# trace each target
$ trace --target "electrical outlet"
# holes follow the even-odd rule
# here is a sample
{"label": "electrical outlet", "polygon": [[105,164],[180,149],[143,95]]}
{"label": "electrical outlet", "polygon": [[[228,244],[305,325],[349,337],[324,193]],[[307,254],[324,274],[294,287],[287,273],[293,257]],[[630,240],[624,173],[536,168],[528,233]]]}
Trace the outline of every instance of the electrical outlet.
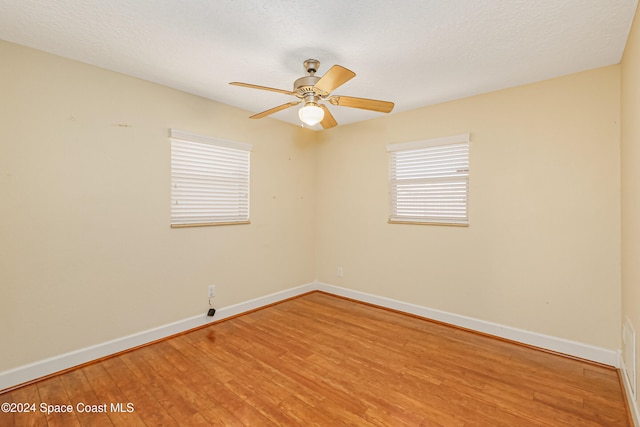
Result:
{"label": "electrical outlet", "polygon": [[339,265],[337,272],[337,276],[339,277],[343,277],[343,268],[340,266]]}
{"label": "electrical outlet", "polygon": [[216,290],[216,286],[214,285],[209,285],[208,288],[208,298],[212,298],[215,297]]}

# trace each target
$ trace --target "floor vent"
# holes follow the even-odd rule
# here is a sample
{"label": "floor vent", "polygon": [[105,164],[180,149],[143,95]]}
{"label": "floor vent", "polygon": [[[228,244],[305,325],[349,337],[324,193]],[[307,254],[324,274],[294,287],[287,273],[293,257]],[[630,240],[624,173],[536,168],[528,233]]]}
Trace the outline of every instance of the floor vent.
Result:
{"label": "floor vent", "polygon": [[636,333],[628,318],[626,318],[623,327],[623,347],[622,351],[624,375],[626,375],[629,384],[633,395],[633,400],[636,400]]}

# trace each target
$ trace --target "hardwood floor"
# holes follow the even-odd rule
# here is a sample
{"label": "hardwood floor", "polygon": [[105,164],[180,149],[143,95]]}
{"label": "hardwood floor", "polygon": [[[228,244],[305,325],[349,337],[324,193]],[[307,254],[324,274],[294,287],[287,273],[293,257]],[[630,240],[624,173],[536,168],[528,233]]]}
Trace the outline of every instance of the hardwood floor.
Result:
{"label": "hardwood floor", "polygon": [[[409,316],[316,292],[123,354],[0,395],[0,402],[32,405],[30,413],[0,413],[0,425],[69,426],[153,426],[267,425],[479,426],[631,426],[617,370],[567,358]],[[70,412],[45,414],[48,405],[71,405]],[[105,412],[86,413],[87,408]]]}

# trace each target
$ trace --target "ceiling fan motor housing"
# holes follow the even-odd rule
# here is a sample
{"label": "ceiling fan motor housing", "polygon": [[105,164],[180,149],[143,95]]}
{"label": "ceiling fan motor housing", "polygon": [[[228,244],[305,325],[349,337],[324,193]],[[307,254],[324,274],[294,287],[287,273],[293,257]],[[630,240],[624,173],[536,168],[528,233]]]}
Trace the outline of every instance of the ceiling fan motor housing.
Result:
{"label": "ceiling fan motor housing", "polygon": [[315,59],[306,59],[303,64],[305,69],[309,75],[298,78],[294,83],[293,90],[298,98],[303,99],[307,102],[317,102],[320,97],[326,97],[329,93],[321,90],[314,85],[321,79],[315,75],[320,65],[319,61]]}
{"label": "ceiling fan motor housing", "polygon": [[298,78],[294,83],[294,87],[293,90],[298,98],[305,98],[307,95],[312,94],[319,97],[327,96],[329,93],[319,90],[315,85],[320,79],[320,77],[311,75]]}

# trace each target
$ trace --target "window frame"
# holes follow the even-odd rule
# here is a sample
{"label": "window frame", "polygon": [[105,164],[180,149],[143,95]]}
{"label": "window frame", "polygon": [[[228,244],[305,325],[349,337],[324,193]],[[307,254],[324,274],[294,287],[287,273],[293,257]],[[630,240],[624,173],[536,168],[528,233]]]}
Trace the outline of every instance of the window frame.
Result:
{"label": "window frame", "polygon": [[[249,224],[250,204],[250,154],[254,146],[248,143],[224,140],[174,129],[169,129],[171,153],[171,197],[170,224],[171,228]],[[190,207],[180,209],[175,208],[181,203]],[[220,208],[221,202],[229,207],[226,209]],[[204,200],[203,196],[212,196]]]}
{"label": "window frame", "polygon": [[[389,215],[388,222],[392,224],[406,224],[460,226],[465,227],[469,226],[469,177],[470,133],[387,145],[389,156]],[[417,192],[427,193],[435,184],[446,192],[446,206],[434,204],[429,195],[422,197]],[[437,162],[439,167],[445,166],[450,168],[445,174],[428,166]],[[449,156],[451,163],[443,163],[434,156]],[[398,196],[398,185],[406,187],[403,195]],[[398,197],[403,197],[402,206],[398,205]],[[416,173],[415,161],[419,167],[425,166]],[[420,205],[425,214],[417,214]],[[435,153],[439,148],[443,148],[443,152]],[[412,194],[410,184],[416,188]],[[405,175],[405,178],[398,178],[400,168],[400,175]],[[405,162],[399,166],[398,161]],[[411,215],[406,211],[414,211]],[[427,208],[431,213],[426,213]]]}

